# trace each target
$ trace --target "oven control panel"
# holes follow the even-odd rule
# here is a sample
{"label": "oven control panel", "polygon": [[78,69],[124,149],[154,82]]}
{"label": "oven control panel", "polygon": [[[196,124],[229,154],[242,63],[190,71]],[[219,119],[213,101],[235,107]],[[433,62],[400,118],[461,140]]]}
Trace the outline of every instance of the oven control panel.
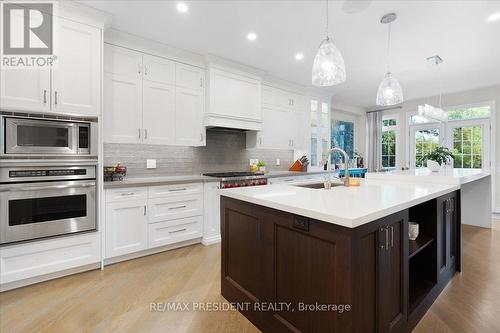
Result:
{"label": "oven control panel", "polygon": [[86,175],[87,171],[86,169],[52,169],[48,170],[13,170],[9,171],[9,178],[33,177],[44,177],[65,176]]}

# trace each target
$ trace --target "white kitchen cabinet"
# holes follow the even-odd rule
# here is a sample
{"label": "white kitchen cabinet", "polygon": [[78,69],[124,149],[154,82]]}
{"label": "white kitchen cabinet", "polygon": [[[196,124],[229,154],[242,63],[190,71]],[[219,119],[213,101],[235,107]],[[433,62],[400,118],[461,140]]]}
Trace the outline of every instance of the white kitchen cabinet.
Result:
{"label": "white kitchen cabinet", "polygon": [[216,126],[252,130],[260,130],[262,126],[261,91],[261,81],[255,77],[250,75],[245,75],[216,68],[211,68],[209,72],[209,106],[207,112],[205,125],[210,126]]}
{"label": "white kitchen cabinet", "polygon": [[[197,67],[177,63],[164,58],[143,54],[139,52],[116,46],[106,45],[105,50],[105,83],[104,142],[115,143],[136,143],[169,145],[202,146],[206,145],[205,134],[205,129],[203,125],[204,99],[204,87],[198,82],[202,82],[203,70]],[[196,87],[196,89],[185,88],[190,86]]]}
{"label": "white kitchen cabinet", "polygon": [[61,17],[54,28],[58,42],[55,46],[54,53],[55,59],[52,67],[44,69],[20,69],[10,70],[3,68],[1,72],[0,109],[5,110],[11,110],[29,112],[39,112],[86,116],[98,116],[100,112],[101,84],[101,50],[102,44],[101,29]]}
{"label": "white kitchen cabinet", "polygon": [[103,132],[104,142],[111,143],[142,143],[142,81],[139,76],[130,76],[108,73],[104,73],[104,101],[103,124]]}
{"label": "white kitchen cabinet", "polygon": [[45,112],[50,111],[50,69],[7,69],[2,67],[0,74],[0,109],[7,111],[34,111]]}
{"label": "white kitchen cabinet", "polygon": [[201,237],[202,235],[202,228],[203,216],[193,216],[185,218],[149,224],[148,227],[149,232],[148,237],[148,244],[149,248],[153,248]]}
{"label": "white kitchen cabinet", "polygon": [[143,81],[142,111],[143,143],[150,144],[163,144],[168,145],[174,144],[175,126],[175,86],[153,82]]}
{"label": "white kitchen cabinet", "polygon": [[[0,248],[0,290],[3,290],[5,286],[12,282],[17,283],[20,281],[51,274],[52,276],[58,272],[98,263],[100,262],[100,254],[101,234],[97,232],[91,232],[77,235],[52,238],[32,242],[7,245]],[[28,280],[26,284],[33,283],[33,281]]]}
{"label": "white kitchen cabinet", "polygon": [[148,245],[147,207],[147,200],[124,200],[117,202],[108,202],[106,205],[106,220],[105,235],[106,245],[105,250],[106,258],[110,258],[127,254],[147,249]]}
{"label": "white kitchen cabinet", "polygon": [[220,200],[219,187],[220,183],[218,182],[204,182],[204,216],[203,235],[202,242],[204,245],[208,245],[216,243],[221,241],[220,212]]}
{"label": "white kitchen cabinet", "polygon": [[200,194],[172,196],[159,198],[148,198],[148,222],[153,223],[199,215],[203,215],[203,198],[201,193]]}
{"label": "white kitchen cabinet", "polygon": [[143,54],[143,60],[144,80],[164,84],[168,84],[172,85],[175,84],[175,62],[169,60],[164,58]]}
{"label": "white kitchen cabinet", "polygon": [[59,41],[56,50],[57,59],[55,62],[52,75],[52,110],[60,113],[84,115],[94,116],[99,114],[100,107],[101,51],[101,33],[100,29],[66,19],[59,18],[59,24],[57,29]]}
{"label": "white kitchen cabinet", "polygon": [[190,146],[204,146],[206,143],[205,132],[205,128],[203,125],[204,99],[203,91],[178,87],[176,88],[175,103],[175,140],[176,144]]}
{"label": "white kitchen cabinet", "polygon": [[204,70],[198,67],[177,63],[175,67],[176,69],[176,85],[180,87],[191,89],[202,89],[204,86]]}
{"label": "white kitchen cabinet", "polygon": [[266,86],[263,89],[263,96],[262,115],[263,119],[262,130],[258,132],[247,132],[247,148],[282,149],[307,149],[307,144],[308,114],[304,109],[305,97],[300,95],[276,88]]}

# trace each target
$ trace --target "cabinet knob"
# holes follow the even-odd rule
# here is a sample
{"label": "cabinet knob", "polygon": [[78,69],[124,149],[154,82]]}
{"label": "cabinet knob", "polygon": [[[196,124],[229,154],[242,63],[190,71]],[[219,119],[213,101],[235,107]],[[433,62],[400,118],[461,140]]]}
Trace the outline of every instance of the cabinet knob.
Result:
{"label": "cabinet knob", "polygon": [[58,92],[56,91],[54,91],[54,104],[57,105],[58,103]]}
{"label": "cabinet knob", "polygon": [[47,102],[47,91],[45,88],[43,91],[43,103],[46,104]]}

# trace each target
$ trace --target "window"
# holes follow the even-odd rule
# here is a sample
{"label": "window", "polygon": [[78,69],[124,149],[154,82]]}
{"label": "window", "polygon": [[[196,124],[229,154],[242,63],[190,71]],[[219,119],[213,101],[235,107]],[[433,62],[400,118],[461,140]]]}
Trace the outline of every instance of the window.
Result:
{"label": "window", "polygon": [[493,104],[485,102],[476,104],[450,107],[445,108],[448,113],[448,120],[444,122],[436,122],[414,114],[410,118],[410,158],[411,166],[416,167],[426,167],[426,162],[424,156],[435,149],[438,146],[446,146],[455,156],[453,163],[455,168],[490,168],[490,126],[491,122],[490,118],[493,111]]}
{"label": "window", "polygon": [[393,118],[389,118],[387,119],[383,119],[382,123],[381,154],[381,160],[382,168],[396,168],[396,148],[397,126],[397,119]]}
{"label": "window", "polygon": [[433,151],[439,146],[439,142],[440,130],[437,128],[431,128],[429,129],[423,129],[415,131],[414,135],[415,137],[415,167],[426,167],[426,160],[424,156]]}
{"label": "window", "polygon": [[491,117],[491,107],[488,105],[481,106],[463,107],[448,109],[448,120],[464,120],[468,119],[487,118]]}
{"label": "window", "polygon": [[330,147],[330,113],[329,104],[325,102],[315,99],[311,99],[311,109],[310,124],[311,128],[310,141],[310,163],[311,167],[321,167],[320,162],[326,157],[326,153]]}
{"label": "window", "polygon": [[[331,147],[337,147],[345,150],[350,157],[354,157],[354,123],[345,121],[337,120],[332,120],[331,141]],[[332,154],[331,159],[331,163],[342,163],[342,157],[337,154]]]}

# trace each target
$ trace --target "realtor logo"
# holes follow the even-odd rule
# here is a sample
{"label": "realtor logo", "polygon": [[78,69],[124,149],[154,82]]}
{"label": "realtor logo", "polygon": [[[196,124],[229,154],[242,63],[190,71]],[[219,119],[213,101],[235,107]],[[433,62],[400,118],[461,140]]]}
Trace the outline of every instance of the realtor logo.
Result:
{"label": "realtor logo", "polygon": [[51,55],[53,51],[53,38],[52,34],[53,20],[53,3],[4,3],[3,8],[3,55]]}
{"label": "realtor logo", "polygon": [[0,44],[2,51],[0,55],[1,60],[0,67],[4,68],[19,69],[47,67],[52,67],[57,63],[54,53],[54,19],[57,17],[54,14],[54,3],[49,1],[45,2],[13,1],[6,3],[0,1],[1,6],[0,19],[1,25]]}

